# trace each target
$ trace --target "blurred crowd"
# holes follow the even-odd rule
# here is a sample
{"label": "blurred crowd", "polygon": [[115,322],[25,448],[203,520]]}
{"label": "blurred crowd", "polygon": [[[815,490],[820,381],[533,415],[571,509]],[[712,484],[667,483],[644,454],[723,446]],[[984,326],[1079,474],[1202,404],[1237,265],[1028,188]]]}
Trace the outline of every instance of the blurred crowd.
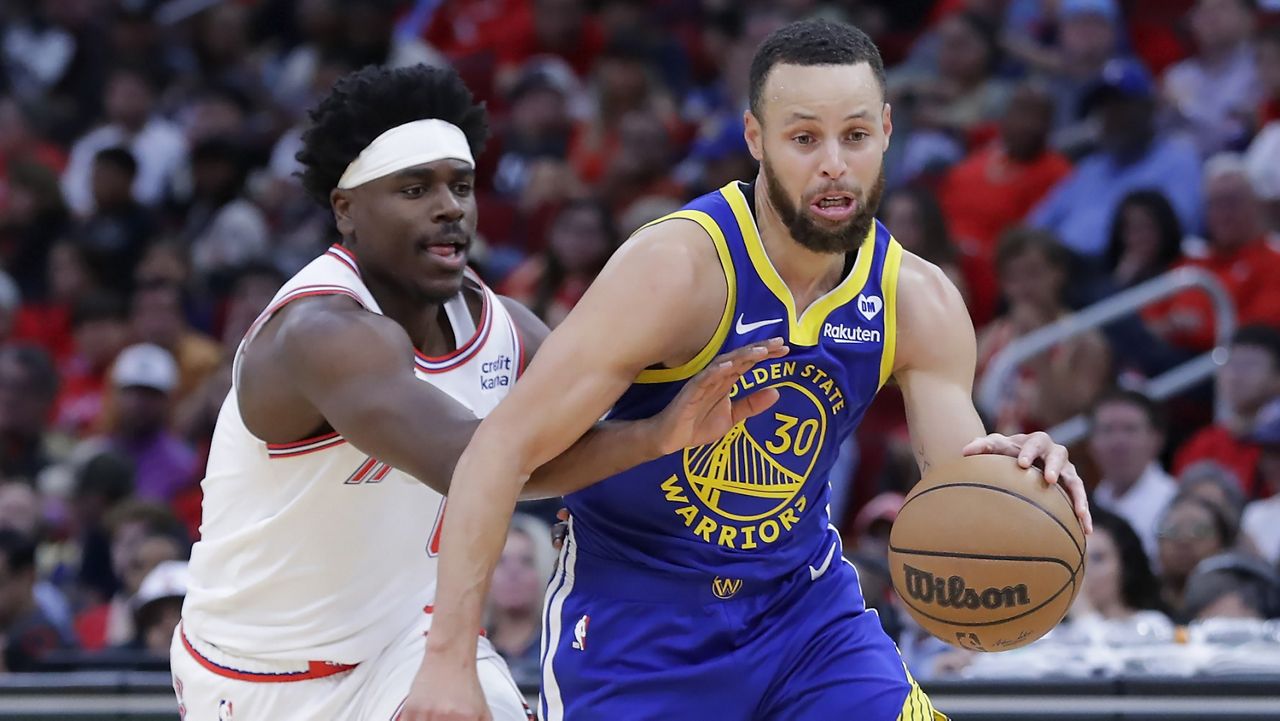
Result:
{"label": "blurred crowd", "polygon": [[[3,0],[0,20],[0,672],[163,662],[186,584],[184,560],[199,532],[201,478],[214,422],[230,386],[230,354],[283,281],[337,239],[329,210],[308,200],[295,174],[306,112],[342,74],[367,65],[450,64],[488,106],[492,136],[478,163],[479,235],[473,263],[489,283],[556,325],[631,231],[700,194],[757,172],[742,136],[749,59],[762,37],[792,18],[819,15],[851,21],[875,38],[885,57],[894,124],[881,219],[907,249],[942,267],[965,296],[979,334],[979,382],[1004,347],[1074,312],[1181,267],[1201,268],[1225,287],[1241,327],[1229,339],[1204,292],[1186,291],[1057,345],[1021,366],[985,413],[991,429],[1009,433],[1047,428],[1084,414],[1091,434],[1073,450],[1099,507],[1085,583],[1069,624],[1160,616],[1173,625],[1224,617],[1263,619],[1280,615],[1280,248],[1280,5],[1267,0]],[[832,509],[867,592],[922,677],[966,664],[930,646],[894,607],[884,572],[884,534],[917,476],[898,395],[888,387],[841,450]],[[493,585],[489,633],[518,675],[535,683],[542,586],[554,561],[545,504],[516,517]],[[1217,346],[1217,377],[1160,404],[1130,389]]]}

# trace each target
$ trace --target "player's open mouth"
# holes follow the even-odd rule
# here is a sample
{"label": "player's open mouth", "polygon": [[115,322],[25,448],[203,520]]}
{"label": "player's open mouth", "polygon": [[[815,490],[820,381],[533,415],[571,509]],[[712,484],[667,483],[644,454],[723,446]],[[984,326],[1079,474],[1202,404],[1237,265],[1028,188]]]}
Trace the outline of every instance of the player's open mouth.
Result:
{"label": "player's open mouth", "polygon": [[429,256],[430,260],[444,269],[450,271],[458,271],[465,267],[467,260],[467,243],[459,241],[459,242],[434,243],[420,244],[419,251]]}
{"label": "player's open mouth", "polygon": [[827,220],[840,221],[850,216],[856,209],[856,202],[852,195],[845,193],[831,193],[818,196],[810,205],[810,209],[817,215]]}

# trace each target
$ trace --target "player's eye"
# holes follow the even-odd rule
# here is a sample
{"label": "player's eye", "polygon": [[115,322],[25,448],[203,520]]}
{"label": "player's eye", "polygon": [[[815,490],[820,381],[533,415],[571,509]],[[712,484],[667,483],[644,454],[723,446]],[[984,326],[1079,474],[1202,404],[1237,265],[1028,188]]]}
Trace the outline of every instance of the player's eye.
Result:
{"label": "player's eye", "polygon": [[861,142],[871,136],[866,131],[860,130],[852,131],[848,136],[849,141],[857,143]]}
{"label": "player's eye", "polygon": [[425,188],[420,185],[413,185],[401,189],[401,194],[409,198],[417,198],[422,196],[425,192]]}
{"label": "player's eye", "polygon": [[810,145],[816,140],[812,135],[805,133],[794,136],[793,141],[800,145]]}
{"label": "player's eye", "polygon": [[470,195],[473,189],[471,183],[467,182],[458,182],[453,184],[453,190],[456,195],[464,197]]}

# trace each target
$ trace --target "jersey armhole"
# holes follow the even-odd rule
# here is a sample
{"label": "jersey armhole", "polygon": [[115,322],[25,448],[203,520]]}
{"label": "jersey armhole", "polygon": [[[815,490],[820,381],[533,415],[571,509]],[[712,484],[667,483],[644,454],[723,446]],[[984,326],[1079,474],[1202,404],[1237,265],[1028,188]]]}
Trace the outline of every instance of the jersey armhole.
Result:
{"label": "jersey armhole", "polygon": [[733,310],[736,306],[736,274],[725,237],[716,222],[705,212],[693,210],[681,210],[648,223],[644,228],[669,220],[684,219],[698,223],[709,236],[715,248],[727,286],[726,302],[718,326],[710,339],[693,358],[677,367],[644,370],[638,375],[634,382],[645,384],[678,382],[690,378],[707,366],[725,342],[732,324]]}
{"label": "jersey armhole", "polygon": [[900,266],[903,249],[899,242],[891,237],[887,248],[880,282],[884,303],[884,339],[880,367],[878,390],[884,386],[893,374],[896,358],[896,297]]}
{"label": "jersey armhole", "polygon": [[[243,421],[243,410],[240,405],[239,388],[243,356],[249,345],[256,337],[264,326],[282,309],[295,301],[311,297],[340,295],[350,297],[363,308],[368,308],[365,302],[352,290],[339,286],[302,286],[275,301],[264,310],[252,324],[237,347],[233,358],[231,395],[233,394],[237,413],[242,418],[241,423],[250,434],[256,437]],[[260,442],[267,443],[262,439],[258,438]],[[309,442],[317,439],[305,439]]]}

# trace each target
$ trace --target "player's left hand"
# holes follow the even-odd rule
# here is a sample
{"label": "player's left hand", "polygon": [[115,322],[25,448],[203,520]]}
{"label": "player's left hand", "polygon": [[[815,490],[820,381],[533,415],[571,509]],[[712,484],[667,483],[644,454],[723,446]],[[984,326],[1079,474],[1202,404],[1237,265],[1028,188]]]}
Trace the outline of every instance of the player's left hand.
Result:
{"label": "player's left hand", "polygon": [[1084,486],[1074,466],[1069,460],[1067,448],[1053,441],[1049,435],[1041,430],[1030,434],[1016,434],[1011,436],[995,433],[974,439],[962,451],[963,455],[995,454],[1016,457],[1021,468],[1029,468],[1041,460],[1044,478],[1050,483],[1060,483],[1071,500],[1076,514],[1086,534],[1092,533],[1092,522]]}
{"label": "player's left hand", "polygon": [[716,357],[707,367],[687,382],[673,401],[653,419],[655,447],[659,453],[665,454],[717,441],[739,422],[764,411],[778,399],[777,389],[767,388],[733,401],[728,395],[742,376],[758,363],[784,356],[789,350],[781,338],[773,338],[764,342],[742,347]]}

